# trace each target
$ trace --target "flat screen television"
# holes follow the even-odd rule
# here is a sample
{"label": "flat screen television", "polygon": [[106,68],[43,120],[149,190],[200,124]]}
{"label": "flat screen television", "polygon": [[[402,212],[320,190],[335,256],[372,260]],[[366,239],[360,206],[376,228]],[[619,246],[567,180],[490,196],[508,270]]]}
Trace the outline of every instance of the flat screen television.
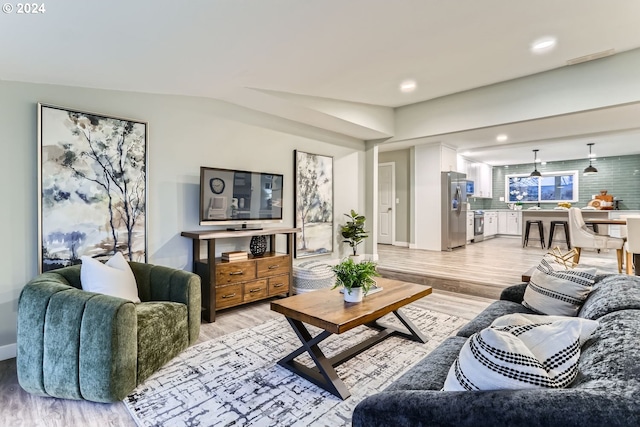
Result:
{"label": "flat screen television", "polygon": [[250,224],[256,224],[274,222],[283,222],[283,175],[271,173],[246,171],[209,167],[200,167],[200,225],[235,225],[242,224],[242,228],[246,228]]}

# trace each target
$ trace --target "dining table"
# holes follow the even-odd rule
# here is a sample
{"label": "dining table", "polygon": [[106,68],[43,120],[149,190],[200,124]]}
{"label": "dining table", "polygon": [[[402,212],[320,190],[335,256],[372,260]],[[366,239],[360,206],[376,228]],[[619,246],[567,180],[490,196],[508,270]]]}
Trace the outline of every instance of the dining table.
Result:
{"label": "dining table", "polygon": [[622,218],[617,218],[619,219],[586,219],[583,221],[587,224],[606,225],[626,225],[626,219]]}
{"label": "dining table", "polygon": [[[604,225],[626,225],[627,222],[625,218],[619,218],[615,219],[584,219],[585,224]],[[640,265],[640,254],[633,254],[634,265],[636,266]],[[640,269],[634,268],[635,275],[640,276]]]}

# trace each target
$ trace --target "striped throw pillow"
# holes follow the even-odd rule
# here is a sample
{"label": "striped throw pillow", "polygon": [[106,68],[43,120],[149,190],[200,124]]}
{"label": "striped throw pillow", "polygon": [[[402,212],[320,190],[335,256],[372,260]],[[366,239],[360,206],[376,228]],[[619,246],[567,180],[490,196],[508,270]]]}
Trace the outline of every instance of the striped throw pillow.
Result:
{"label": "striped throw pillow", "polygon": [[458,357],[450,369],[443,388],[444,391],[553,388],[564,388],[571,384],[578,374],[578,362],[582,345],[598,327],[598,322],[593,320],[570,317],[518,314],[499,317],[492,326],[472,335],[463,346]]}
{"label": "striped throw pillow", "polygon": [[540,314],[570,316],[577,316],[579,310],[591,291],[594,283],[596,268],[580,269],[555,270],[544,257],[541,262],[534,271],[525,292],[522,304],[526,307]]}

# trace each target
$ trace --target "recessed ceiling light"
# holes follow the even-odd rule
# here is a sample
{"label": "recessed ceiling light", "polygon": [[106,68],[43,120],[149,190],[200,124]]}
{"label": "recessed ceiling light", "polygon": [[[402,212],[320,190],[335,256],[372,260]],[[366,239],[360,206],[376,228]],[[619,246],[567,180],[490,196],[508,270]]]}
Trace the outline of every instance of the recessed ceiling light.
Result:
{"label": "recessed ceiling light", "polygon": [[531,47],[531,51],[537,54],[546,53],[554,49],[557,43],[556,37],[552,37],[548,36],[550,37],[545,37],[538,39],[532,43]]}
{"label": "recessed ceiling light", "polygon": [[501,134],[496,137],[496,141],[500,142],[504,142],[508,140],[508,136],[505,134]]}
{"label": "recessed ceiling light", "polygon": [[400,85],[400,90],[405,93],[411,92],[415,90],[417,86],[416,82],[413,80],[404,80]]}

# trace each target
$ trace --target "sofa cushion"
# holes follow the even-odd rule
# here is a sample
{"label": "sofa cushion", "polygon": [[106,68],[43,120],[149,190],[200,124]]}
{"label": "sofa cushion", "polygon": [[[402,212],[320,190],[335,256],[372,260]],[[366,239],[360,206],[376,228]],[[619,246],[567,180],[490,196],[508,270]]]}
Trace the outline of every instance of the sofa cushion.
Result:
{"label": "sofa cushion", "polygon": [[585,302],[578,314],[581,317],[591,319],[597,319],[606,314],[620,310],[633,309],[640,309],[640,277],[621,274],[614,274],[606,277],[594,285],[593,290]]}
{"label": "sofa cushion", "polygon": [[567,317],[520,314],[514,314],[498,318],[491,326],[471,336],[463,346],[459,356],[451,366],[443,389],[447,391],[546,388],[565,388],[574,380],[578,373],[578,363],[581,347],[598,326],[598,322],[586,319]]}
{"label": "sofa cushion", "polygon": [[528,308],[541,314],[553,315],[576,316],[579,310],[591,291],[594,283],[596,268],[581,269],[555,270],[544,257],[533,273],[524,294],[523,305]]}
{"label": "sofa cushion", "polygon": [[452,362],[460,352],[460,350],[466,341],[465,337],[450,337],[445,340],[435,349],[416,364],[411,369],[401,376],[385,389],[385,391],[408,390],[441,390]]}
{"label": "sofa cushion", "polygon": [[86,291],[109,295],[129,300],[135,303],[139,303],[138,290],[134,275],[129,265],[123,256],[121,252],[116,252],[105,264],[88,256],[81,256],[82,265],[80,270],[82,289]]}
{"label": "sofa cushion", "polygon": [[595,390],[624,388],[635,389],[635,395],[640,397],[640,310],[621,310],[604,315],[598,319],[600,325],[589,342],[584,347],[579,363],[580,374],[572,386],[576,388]]}
{"label": "sofa cushion", "polygon": [[499,300],[494,302],[490,305],[477,316],[460,329],[456,335],[462,337],[469,337],[475,333],[490,326],[495,319],[508,314],[519,313],[533,314],[533,311],[516,302]]}
{"label": "sofa cushion", "polygon": [[187,318],[187,308],[185,304],[170,302],[144,302],[136,305],[138,328],[138,383],[142,382],[150,375],[161,367],[187,347],[189,342],[189,334]]}

